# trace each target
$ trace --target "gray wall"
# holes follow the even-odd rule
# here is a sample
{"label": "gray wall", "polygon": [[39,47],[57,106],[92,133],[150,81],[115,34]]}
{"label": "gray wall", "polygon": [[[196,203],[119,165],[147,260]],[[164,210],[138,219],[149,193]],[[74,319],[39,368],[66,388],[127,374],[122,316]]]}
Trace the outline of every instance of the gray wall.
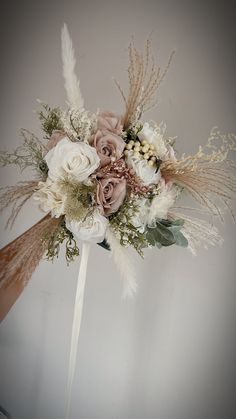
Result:
{"label": "gray wall", "polygon": [[[137,267],[139,288],[134,300],[125,302],[121,300],[121,282],[112,261],[99,246],[92,249],[85,296],[84,310],[73,395],[71,419],[234,419],[236,413],[235,396],[236,375],[235,342],[235,229],[228,218],[220,227],[226,241],[222,248],[201,249],[196,258],[185,250],[176,248],[146,252],[144,262],[134,255]],[[127,48],[130,39],[133,34],[138,46],[143,46],[147,36],[152,32],[153,49],[161,64],[165,64],[172,49],[176,49],[176,56],[166,79],[159,91],[159,106],[145,118],[166,122],[169,136],[178,136],[177,148],[179,152],[194,153],[200,143],[204,144],[212,126],[217,125],[224,131],[235,131],[235,23],[235,13],[231,2],[151,1],[130,0],[110,1],[28,1],[2,2],[1,18],[1,149],[13,148],[19,143],[18,128],[24,127],[39,133],[37,118],[30,110],[38,108],[35,99],[39,98],[53,104],[63,105],[65,100],[61,71],[60,48],[60,30],[63,22],[67,22],[74,41],[78,59],[78,70],[87,107],[95,112],[97,107],[122,112],[122,101],[112,81],[112,75],[126,86]],[[42,262],[25,291],[1,325],[0,330],[0,404],[10,411],[13,419],[63,419],[73,307],[79,260],[68,268],[62,255],[54,264]],[[30,203],[20,215],[12,231],[4,231],[5,213],[1,218],[1,245],[5,244],[22,232],[41,216],[36,204]],[[13,184],[20,178],[17,170],[1,169],[1,185]]]}

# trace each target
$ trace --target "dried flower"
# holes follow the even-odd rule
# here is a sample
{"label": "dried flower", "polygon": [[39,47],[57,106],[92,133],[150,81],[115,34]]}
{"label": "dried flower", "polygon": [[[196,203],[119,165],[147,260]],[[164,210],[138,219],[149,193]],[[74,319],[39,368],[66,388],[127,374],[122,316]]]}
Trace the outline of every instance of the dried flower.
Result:
{"label": "dried flower", "polygon": [[64,138],[51,150],[47,154],[45,157],[49,170],[48,174],[49,178],[55,181],[62,180],[68,177],[73,179],[73,178],[80,182],[85,180],[96,170],[100,163],[100,160],[97,153],[95,149],[87,144],[82,142],[76,143],[71,142],[68,138]]}
{"label": "dried flower", "polygon": [[91,242],[99,243],[103,241],[105,236],[106,229],[109,221],[96,210],[91,214],[83,221],[79,221],[71,220],[66,218],[66,227],[72,232],[74,236],[80,240]]}
{"label": "dried flower", "polygon": [[106,111],[107,112],[100,112],[98,115],[97,126],[98,130],[112,132],[118,135],[120,135],[122,131],[123,127],[122,117],[116,115],[115,113]]}
{"label": "dried flower", "polygon": [[126,179],[122,178],[115,177],[114,175],[110,174],[111,175],[106,177],[98,179],[97,198],[97,202],[103,213],[107,216],[117,211],[122,204],[125,198],[126,192]]}
{"label": "dried flower", "polygon": [[52,216],[57,218],[64,214],[65,209],[66,195],[62,191],[59,182],[54,182],[49,178],[44,182],[39,182],[37,190],[33,196],[35,200],[39,202],[40,207],[43,211],[48,212],[50,211]]}
{"label": "dried flower", "polygon": [[105,132],[98,130],[92,139],[91,144],[96,150],[100,159],[101,163],[101,168],[109,164],[113,161],[120,159],[122,155],[125,145],[123,139],[119,136],[111,132]]}

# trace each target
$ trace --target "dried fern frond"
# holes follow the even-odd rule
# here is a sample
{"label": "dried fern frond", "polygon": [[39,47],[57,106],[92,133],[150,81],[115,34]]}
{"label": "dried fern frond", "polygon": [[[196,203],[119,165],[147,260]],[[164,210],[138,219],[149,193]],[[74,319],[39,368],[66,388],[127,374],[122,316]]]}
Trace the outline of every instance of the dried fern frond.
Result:
{"label": "dried fern frond", "polygon": [[12,227],[17,216],[24,205],[31,197],[35,191],[38,185],[38,181],[22,181],[15,186],[11,186],[1,189],[5,191],[0,195],[0,212],[12,204],[12,208],[10,216],[7,221],[7,226]]}
{"label": "dried fern frond", "polygon": [[[163,161],[161,165],[161,172],[166,181],[170,181],[183,187],[204,207],[209,210],[212,214],[218,216],[223,220],[222,211],[225,209],[229,209],[234,219],[235,219],[233,203],[236,197],[236,191],[235,164],[227,158],[229,151],[234,150],[236,137],[232,134],[226,136],[219,133],[220,132],[213,131],[207,144],[213,151],[208,154],[200,147],[198,152],[192,156],[184,156],[179,160],[171,160]],[[212,146],[212,140],[214,136],[216,140],[221,140],[222,144],[216,148]]]}
{"label": "dried fern frond", "polygon": [[3,151],[0,151],[0,166],[15,165],[22,171],[31,166],[43,180],[45,177],[45,173],[47,173],[47,169],[45,165],[44,157],[48,150],[44,144],[31,132],[25,129],[21,129],[21,135],[23,139],[23,144],[18,147],[11,153]]}
{"label": "dried fern frond", "polygon": [[61,222],[61,218],[53,218],[49,215],[46,216],[24,233],[2,249],[0,251],[0,289],[8,287],[12,285],[16,282],[21,282],[25,286],[28,282],[31,276],[41,259],[47,247],[48,243],[46,239],[47,236],[49,241],[52,233],[53,234]]}
{"label": "dried fern frond", "polygon": [[124,117],[124,129],[126,129],[137,121],[145,111],[149,110],[151,107],[155,106],[155,93],[167,72],[173,57],[174,51],[170,56],[169,60],[165,69],[162,72],[160,67],[155,64],[153,56],[151,55],[150,44],[150,39],[148,39],[146,45],[145,56],[136,49],[133,43],[130,43],[129,48],[129,65],[128,69],[129,83],[129,90],[128,97],[126,97],[119,83],[115,79],[115,82],[121,94],[126,106],[126,109]]}

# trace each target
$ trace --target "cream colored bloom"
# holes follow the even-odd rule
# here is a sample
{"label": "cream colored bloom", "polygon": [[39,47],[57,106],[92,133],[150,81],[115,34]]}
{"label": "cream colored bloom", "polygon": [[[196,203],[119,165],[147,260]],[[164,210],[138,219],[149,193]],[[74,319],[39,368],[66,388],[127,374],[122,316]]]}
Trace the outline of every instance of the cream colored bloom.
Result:
{"label": "cream colored bloom", "polygon": [[108,220],[97,211],[99,210],[95,210],[91,216],[87,217],[85,221],[81,221],[69,220],[66,216],[66,227],[72,232],[74,236],[80,240],[97,243],[103,242],[105,235],[106,229],[108,224]]}
{"label": "cream colored bloom", "polygon": [[154,166],[149,166],[146,160],[142,158],[136,157],[132,152],[128,154],[126,161],[126,162],[128,166],[129,167],[134,170],[136,174],[140,179],[144,185],[156,184],[159,182],[161,175],[159,169],[156,173],[156,167]]}
{"label": "cream colored bloom", "polygon": [[160,184],[160,192],[152,201],[148,211],[146,221],[149,226],[151,226],[155,223],[156,219],[167,219],[168,213],[168,212],[172,206],[173,207],[178,195],[178,189],[170,183],[166,184],[163,178]]}
{"label": "cream colored bloom", "polygon": [[154,128],[148,123],[144,123],[142,129],[138,134],[140,141],[146,140],[149,143],[154,145],[155,147],[156,152],[157,156],[161,159],[165,157],[168,151],[163,137],[165,129],[162,124],[159,125]]}
{"label": "cream colored bloom", "polygon": [[95,148],[83,142],[73,142],[65,137],[55,147],[49,151],[45,157],[49,170],[48,175],[51,180],[58,181],[67,178],[71,178],[75,179],[80,182],[86,180],[98,167],[100,163],[100,160]]}
{"label": "cream colored bloom", "polygon": [[138,210],[137,210],[132,218],[131,222],[134,227],[141,233],[144,233],[147,222],[147,216],[149,209],[149,203],[148,199],[144,198],[140,198],[138,201]]}
{"label": "cream colored bloom", "polygon": [[64,207],[66,198],[64,194],[60,191],[60,186],[57,182],[53,182],[49,177],[45,182],[39,182],[38,186],[39,188],[34,194],[34,199],[39,202],[40,207],[43,211],[48,212],[50,211],[53,217],[58,217],[64,214]]}

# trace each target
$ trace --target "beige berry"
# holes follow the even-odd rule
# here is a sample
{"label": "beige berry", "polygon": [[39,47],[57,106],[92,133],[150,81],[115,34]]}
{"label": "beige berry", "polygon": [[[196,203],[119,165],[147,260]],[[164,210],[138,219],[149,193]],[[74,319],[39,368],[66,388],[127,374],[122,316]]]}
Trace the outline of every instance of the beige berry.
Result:
{"label": "beige berry", "polygon": [[142,147],[142,150],[145,154],[149,149],[149,147],[147,143],[146,145]]}

